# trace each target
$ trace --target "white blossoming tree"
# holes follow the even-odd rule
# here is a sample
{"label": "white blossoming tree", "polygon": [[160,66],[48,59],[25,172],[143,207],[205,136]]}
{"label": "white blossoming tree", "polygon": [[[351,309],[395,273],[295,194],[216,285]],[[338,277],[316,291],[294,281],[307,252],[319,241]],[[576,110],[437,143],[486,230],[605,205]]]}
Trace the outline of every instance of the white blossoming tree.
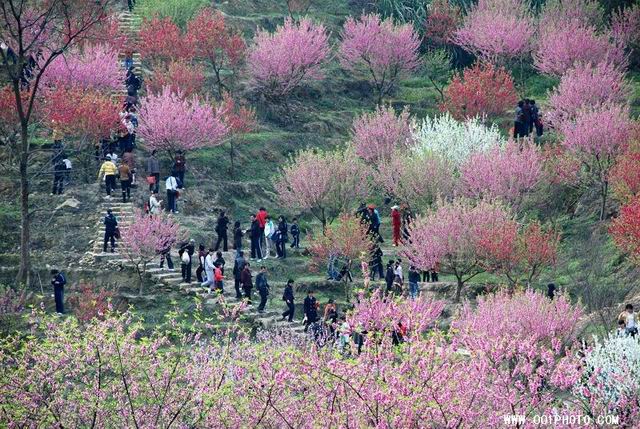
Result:
{"label": "white blossoming tree", "polygon": [[478,118],[469,119],[463,122],[456,121],[448,112],[436,117],[426,117],[414,132],[415,145],[413,149],[417,156],[438,155],[451,162],[458,167],[474,153],[485,151],[496,145],[501,145],[505,142],[496,125],[487,128]]}

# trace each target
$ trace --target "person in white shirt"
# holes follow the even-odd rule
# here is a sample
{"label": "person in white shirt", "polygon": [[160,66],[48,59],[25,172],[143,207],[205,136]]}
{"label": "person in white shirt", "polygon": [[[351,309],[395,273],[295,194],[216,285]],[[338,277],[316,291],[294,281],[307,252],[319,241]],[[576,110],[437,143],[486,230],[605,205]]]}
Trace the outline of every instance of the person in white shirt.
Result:
{"label": "person in white shirt", "polygon": [[638,332],[637,324],[636,320],[636,316],[634,312],[634,308],[632,304],[627,304],[625,307],[625,311],[621,313],[618,317],[618,322],[624,322],[625,326],[625,331],[627,335],[631,335],[633,338]]}
{"label": "person in white shirt", "polygon": [[266,251],[264,252],[263,259],[267,259],[270,255],[270,250],[271,246],[274,242],[273,237],[276,230],[275,226],[270,216],[267,216],[264,231],[266,247]]}
{"label": "person in white shirt", "polygon": [[167,196],[167,203],[166,210],[174,213],[178,213],[177,209],[176,200],[178,189],[177,179],[172,174],[166,179],[165,184]]}
{"label": "person in white shirt", "polygon": [[154,191],[150,196],[149,201],[149,211],[150,215],[155,215],[160,213],[161,211],[161,205],[162,201],[157,199],[157,195]]}
{"label": "person in white shirt", "polygon": [[214,250],[210,248],[204,262],[204,266],[207,278],[205,282],[201,283],[201,287],[207,287],[211,288],[214,283],[214,270],[215,268],[214,263],[215,261]]}
{"label": "person in white shirt", "polygon": [[400,279],[400,283],[402,284],[404,279],[403,275],[403,271],[401,263],[401,259],[398,259],[396,262],[394,271],[395,277],[399,278]]}

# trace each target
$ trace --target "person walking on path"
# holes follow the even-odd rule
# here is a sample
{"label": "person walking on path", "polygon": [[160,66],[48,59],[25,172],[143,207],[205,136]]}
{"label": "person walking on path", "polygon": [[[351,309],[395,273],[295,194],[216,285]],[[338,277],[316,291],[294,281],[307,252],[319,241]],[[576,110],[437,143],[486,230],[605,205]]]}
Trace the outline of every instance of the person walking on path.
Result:
{"label": "person walking on path", "polygon": [[103,221],[105,226],[105,230],[103,248],[103,253],[106,253],[107,249],[107,244],[109,240],[111,244],[111,253],[114,253],[115,249],[115,242],[116,234],[118,223],[117,218],[113,214],[111,209],[108,209],[105,217]]}
{"label": "person walking on path", "polygon": [[291,248],[299,249],[300,241],[300,229],[298,224],[298,220],[297,218],[293,218],[291,228],[290,226],[290,230],[292,237],[292,241]]}
{"label": "person walking on path", "polygon": [[258,212],[256,215],[256,219],[258,222],[261,232],[259,241],[259,245],[261,250],[260,252],[263,256],[264,254],[263,250],[265,246],[264,240],[265,238],[265,228],[268,215],[266,208],[260,207]]}
{"label": "person walking on path", "polygon": [[62,159],[58,159],[54,165],[54,177],[53,182],[52,195],[62,195],[64,192],[64,183],[66,172],[66,165]]}
{"label": "person walking on path", "polygon": [[185,187],[184,182],[185,173],[186,169],[186,162],[183,150],[178,150],[174,162],[174,166],[173,170],[178,181],[178,189],[182,189]]}
{"label": "person walking on path", "polygon": [[[245,263],[240,274],[240,279],[244,293],[244,296],[247,300],[247,304],[251,304],[251,293],[253,286],[252,277],[253,277],[251,272],[249,263]],[[239,299],[243,299],[241,295]]]}
{"label": "person walking on path", "polygon": [[159,162],[156,156],[156,150],[152,150],[151,154],[147,160],[147,170],[148,178],[154,177],[154,180],[148,179],[149,185],[149,191],[153,190],[155,193],[159,193],[160,171]]}
{"label": "person walking on path", "polygon": [[176,203],[176,199],[178,192],[178,183],[176,178],[172,175],[168,176],[165,182],[166,191],[167,197],[167,202],[166,211],[174,213],[178,213]]}
{"label": "person walking on path", "polygon": [[197,269],[196,270],[196,274],[197,280],[200,284],[204,281],[203,274],[204,271],[206,254],[205,248],[206,247],[202,244],[199,245],[198,256],[198,260],[199,264]]}
{"label": "person walking on path", "polygon": [[408,272],[409,278],[409,283],[410,295],[412,299],[416,299],[418,297],[419,289],[418,283],[420,282],[420,273],[414,266],[410,266],[409,273]]}
{"label": "person walking on path", "polygon": [[289,279],[286,286],[284,290],[283,296],[282,298],[285,303],[288,309],[282,313],[282,321],[288,319],[288,322],[293,322],[294,312],[295,311],[294,298],[293,286],[294,282],[292,279]]}
{"label": "person walking on path", "polygon": [[220,267],[223,274],[224,274],[224,267],[225,269],[226,262],[221,251],[217,251],[216,254],[216,259],[214,260],[214,264],[217,263],[218,263]]}
{"label": "person walking on path", "polygon": [[242,295],[240,287],[242,283],[242,273],[244,269],[247,264],[247,262],[244,257],[244,251],[239,251],[234,261],[233,271],[234,277],[234,286],[236,293],[236,299],[242,299]]}
{"label": "person walking on path", "polygon": [[191,283],[192,271],[192,258],[195,251],[195,240],[191,239],[189,242],[180,249],[180,255],[182,263],[182,274],[183,280],[187,283]]}
{"label": "person walking on path", "polygon": [[122,202],[124,203],[128,200],[130,200],[131,176],[131,172],[130,168],[124,158],[122,162],[118,168],[121,185],[122,197]]}
{"label": "person walking on path", "polygon": [[270,287],[268,283],[267,274],[267,270],[265,266],[262,266],[259,273],[256,278],[256,287],[259,293],[260,297],[260,303],[258,307],[258,312],[263,314],[266,305]]}
{"label": "person walking on path", "polygon": [[378,274],[379,279],[383,279],[384,277],[383,257],[383,253],[379,245],[376,245],[371,255],[370,268],[370,280],[375,281],[376,274]]}
{"label": "person walking on path", "polygon": [[277,232],[276,237],[276,251],[277,255],[276,258],[286,258],[286,244],[288,241],[288,225],[284,216],[280,216],[278,220]]}
{"label": "person walking on path", "polygon": [[274,239],[276,233],[276,229],[273,221],[270,216],[267,216],[264,231],[265,247],[263,250],[263,258],[266,259],[270,257],[271,249],[273,243],[275,248]]}
{"label": "person walking on path", "polygon": [[228,231],[229,219],[225,213],[225,211],[221,211],[218,217],[216,224],[215,230],[217,234],[217,240],[215,244],[214,248],[217,252],[222,242],[224,252],[228,251]]}
{"label": "person walking on path", "polygon": [[161,210],[161,205],[162,201],[158,200],[158,196],[156,192],[152,192],[152,193],[149,199],[149,212],[151,216],[160,214],[162,209]]}
{"label": "person walking on path", "polygon": [[[218,262],[214,262],[214,281],[215,289],[221,293],[219,294],[223,294],[224,290],[224,286],[223,284],[224,278],[223,269],[220,263]],[[212,293],[211,289],[209,293]]]}
{"label": "person walking on path", "polygon": [[393,240],[393,246],[398,246],[402,243],[401,236],[401,225],[402,223],[401,214],[398,206],[393,206],[391,209],[392,226]]}
{"label": "person walking on path", "polygon": [[206,276],[206,280],[201,283],[201,287],[207,287],[211,288],[214,282],[214,249],[210,248],[206,257],[205,258],[205,267],[204,265]]}
{"label": "person walking on path", "polygon": [[104,174],[105,188],[108,200],[111,195],[111,190],[115,189],[116,185],[116,179],[117,168],[115,164],[108,155],[102,164],[98,173],[98,181]]}
{"label": "person walking on path", "polygon": [[173,261],[171,255],[171,246],[167,246],[161,251],[160,260],[160,268],[163,268],[165,259],[167,263],[167,267],[170,271],[174,269],[174,266]]}
{"label": "person walking on path", "polygon": [[260,244],[261,237],[264,235],[264,229],[261,228],[258,220],[255,215],[251,215],[250,239],[251,241],[251,252],[250,256],[252,260],[259,259],[257,260],[262,260],[263,256],[262,255]]}
{"label": "person walking on path", "polygon": [[244,234],[244,233],[241,228],[241,224],[239,220],[234,223],[233,238],[234,240],[233,245],[235,250],[236,248],[236,255],[239,255],[242,250],[243,246],[242,245],[242,241]]}
{"label": "person walking on path", "polygon": [[386,291],[387,294],[391,293],[393,289],[393,284],[395,277],[395,271],[394,262],[395,261],[391,260],[387,263],[385,275]]}
{"label": "person walking on path", "polygon": [[52,269],[50,273],[52,277],[51,283],[54,289],[54,297],[55,301],[56,313],[60,315],[64,314],[64,287],[66,284],[66,279],[63,273],[56,269]]}
{"label": "person walking on path", "polygon": [[307,332],[309,326],[316,322],[318,319],[318,314],[317,312],[319,305],[314,295],[313,290],[309,290],[307,296],[304,300],[303,307],[305,318],[304,326],[305,324],[304,332]]}

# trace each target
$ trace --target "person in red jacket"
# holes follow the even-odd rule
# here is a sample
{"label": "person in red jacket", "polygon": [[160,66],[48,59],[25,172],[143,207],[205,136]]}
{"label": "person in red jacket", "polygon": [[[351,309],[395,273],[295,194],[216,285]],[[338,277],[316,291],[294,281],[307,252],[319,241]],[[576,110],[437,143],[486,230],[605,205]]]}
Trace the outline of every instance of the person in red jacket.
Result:
{"label": "person in red jacket", "polygon": [[219,263],[215,263],[214,276],[214,281],[215,287],[222,295],[223,291],[223,284],[224,276],[222,272],[222,268],[220,264]]}
{"label": "person in red jacket", "polygon": [[393,246],[399,246],[401,243],[401,223],[402,223],[400,211],[398,206],[393,206],[391,209],[391,213],[393,233]]}
{"label": "person in red jacket", "polygon": [[265,228],[267,220],[268,214],[264,207],[260,207],[258,212],[255,216],[259,226],[261,232],[259,240],[260,253],[265,256],[265,252],[262,249],[266,246],[265,233]]}

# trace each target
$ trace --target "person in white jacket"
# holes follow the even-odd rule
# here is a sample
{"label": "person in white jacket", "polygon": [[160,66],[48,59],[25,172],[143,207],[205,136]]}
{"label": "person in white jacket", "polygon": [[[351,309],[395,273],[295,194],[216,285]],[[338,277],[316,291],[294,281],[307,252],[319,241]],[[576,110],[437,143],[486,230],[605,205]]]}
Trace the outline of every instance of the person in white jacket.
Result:
{"label": "person in white jacket", "polygon": [[264,231],[266,247],[266,251],[264,253],[263,259],[267,259],[270,255],[271,244],[274,244],[273,237],[276,230],[275,226],[270,216],[267,216]]}
{"label": "person in white jacket", "polygon": [[157,193],[153,192],[152,193],[149,199],[149,211],[150,215],[155,215],[160,214],[161,210],[161,205],[162,201],[157,199]]}
{"label": "person in white jacket", "polygon": [[214,268],[215,270],[214,261],[215,263],[214,249],[210,248],[204,262],[204,266],[207,278],[205,282],[201,283],[201,287],[207,287],[211,288],[214,283]]}
{"label": "person in white jacket", "polygon": [[169,212],[178,213],[177,209],[176,200],[176,196],[178,192],[178,185],[177,180],[172,173],[171,175],[166,178],[165,184],[167,196],[167,203],[166,210]]}

